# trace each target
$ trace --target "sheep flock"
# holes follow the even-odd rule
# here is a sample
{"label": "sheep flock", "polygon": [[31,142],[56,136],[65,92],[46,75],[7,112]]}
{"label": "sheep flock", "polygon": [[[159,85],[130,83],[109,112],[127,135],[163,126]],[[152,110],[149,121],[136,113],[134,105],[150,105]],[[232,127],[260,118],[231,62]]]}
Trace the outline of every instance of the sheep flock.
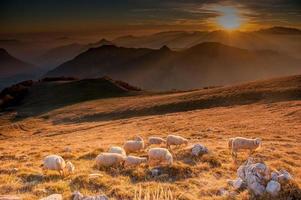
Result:
{"label": "sheep flock", "polygon": [[[155,136],[149,136],[146,145],[144,139],[139,136],[130,140],[125,141],[123,147],[117,146],[112,146],[105,152],[101,152],[95,159],[95,166],[100,170],[110,168],[127,168],[134,169],[140,165],[148,169],[154,177],[159,175],[161,168],[171,167],[174,162],[174,157],[178,157],[174,150],[183,148],[189,152],[189,156],[196,158],[206,154],[210,153],[207,147],[199,143],[189,145],[189,140],[183,137],[176,135],[168,135],[166,139]],[[240,137],[230,138],[227,145],[233,158],[233,162],[236,163],[238,152],[243,151],[249,151],[249,156],[246,162],[237,169],[237,179],[233,180],[228,180],[228,185],[233,188],[233,192],[221,188],[220,193],[223,196],[233,197],[235,193],[234,191],[242,191],[247,189],[250,193],[256,197],[261,197],[265,194],[268,194],[273,197],[277,196],[281,190],[281,184],[292,179],[292,175],[285,170],[271,172],[268,166],[263,163],[255,162],[251,155],[262,146],[262,141],[259,137],[254,139]],[[61,176],[65,176],[70,174],[75,173],[75,166],[69,161],[65,161],[60,155],[49,155],[44,158],[42,166],[43,170],[53,170],[58,171]],[[134,155],[140,152],[146,152],[145,156],[141,157]],[[69,153],[72,149],[67,149]]]}

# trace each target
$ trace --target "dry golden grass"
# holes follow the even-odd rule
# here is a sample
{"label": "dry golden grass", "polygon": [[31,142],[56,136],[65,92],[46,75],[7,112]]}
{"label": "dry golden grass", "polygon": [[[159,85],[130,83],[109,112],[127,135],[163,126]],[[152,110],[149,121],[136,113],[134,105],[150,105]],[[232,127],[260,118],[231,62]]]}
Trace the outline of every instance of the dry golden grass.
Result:
{"label": "dry golden grass", "polygon": [[[40,116],[30,117],[14,122],[13,119],[14,113],[8,113],[0,117],[1,126],[0,131],[3,139],[0,143],[0,194],[16,194],[28,199],[37,199],[55,193],[61,193],[66,199],[73,192],[77,190],[86,195],[104,193],[113,199],[135,199],[139,200],[176,199],[185,200],[208,199],[225,199],[217,194],[220,188],[230,189],[226,179],[234,179],[236,175],[236,169],[247,157],[247,153],[240,153],[238,163],[233,162],[227,146],[227,139],[234,136],[259,137],[263,138],[263,147],[252,156],[263,160],[273,169],[287,169],[294,177],[294,181],[285,192],[293,192],[298,195],[296,188],[301,186],[301,101],[292,101],[273,103],[262,103],[225,107],[219,107],[207,109],[165,114],[139,115],[139,109],[149,107],[167,101],[172,101],[177,94],[164,95],[118,98],[92,101],[65,107],[44,114]],[[187,137],[191,143],[201,143],[209,147],[210,153],[199,158],[190,158],[185,149],[173,149],[175,164],[170,168],[163,168],[163,174],[157,177],[152,177],[147,166],[141,166],[136,169],[111,168],[98,170],[95,166],[94,159],[100,152],[105,151],[112,145],[122,145],[125,140],[137,135],[143,136],[145,140],[149,135],[165,136],[170,133],[177,134]],[[72,175],[61,178],[57,172],[42,173],[40,165],[44,156],[50,154],[58,154],[71,161],[76,165],[76,172]],[[245,191],[237,195],[237,199],[250,199],[249,194]],[[115,118],[117,113],[129,113],[122,116]],[[136,155],[147,156],[147,150]],[[63,151],[67,146],[73,150],[69,152]]]}

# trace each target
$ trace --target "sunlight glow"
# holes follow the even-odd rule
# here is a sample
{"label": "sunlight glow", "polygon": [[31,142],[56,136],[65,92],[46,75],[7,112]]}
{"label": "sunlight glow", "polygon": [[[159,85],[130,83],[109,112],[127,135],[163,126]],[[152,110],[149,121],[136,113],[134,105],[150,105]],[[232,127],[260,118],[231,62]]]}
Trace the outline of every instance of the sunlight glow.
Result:
{"label": "sunlight glow", "polygon": [[241,25],[242,21],[238,11],[236,8],[228,6],[218,6],[220,7],[216,7],[216,11],[220,12],[221,15],[216,19],[218,24],[225,29],[229,30],[233,30],[238,29]]}

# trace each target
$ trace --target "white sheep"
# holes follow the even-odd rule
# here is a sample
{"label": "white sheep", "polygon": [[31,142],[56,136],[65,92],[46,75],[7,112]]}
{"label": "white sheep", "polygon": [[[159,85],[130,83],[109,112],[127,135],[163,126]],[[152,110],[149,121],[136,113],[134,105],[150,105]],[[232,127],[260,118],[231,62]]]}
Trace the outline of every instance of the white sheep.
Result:
{"label": "white sheep", "polygon": [[159,144],[157,145],[164,143],[166,143],[166,140],[160,137],[150,136],[148,139],[148,144],[150,145],[155,144]]}
{"label": "white sheep", "polygon": [[158,165],[162,165],[166,164],[170,166],[173,164],[173,158],[172,154],[167,150],[169,149],[163,148],[151,148],[148,152],[149,165],[151,166]]}
{"label": "white sheep", "polygon": [[236,137],[234,138],[230,138],[228,142],[228,146],[231,151],[232,156],[236,158],[237,156],[237,152],[240,150],[249,150],[251,155],[253,152],[254,151],[260,147],[262,142],[260,138],[252,139],[245,138],[241,137]]}
{"label": "white sheep", "polygon": [[124,156],[126,156],[126,154],[125,150],[121,147],[116,146],[112,146],[112,148],[111,146],[108,152],[111,153],[116,153],[120,154]]}
{"label": "white sheep", "polygon": [[96,166],[98,167],[102,167],[102,166],[106,167],[122,165],[125,159],[125,156],[122,155],[117,153],[102,153],[98,155],[95,160],[96,162]]}
{"label": "white sheep", "polygon": [[[72,173],[74,171],[74,167],[72,163],[71,162],[67,162],[68,164],[67,166],[66,163],[64,159],[60,156],[56,155],[49,155],[44,158],[42,166],[43,170],[54,170],[59,172],[61,176],[65,174],[65,172]],[[73,167],[73,168],[71,167],[72,165]]]}
{"label": "white sheep", "polygon": [[172,146],[170,145],[175,145],[177,146],[185,144],[186,145],[188,144],[188,140],[185,138],[180,136],[174,135],[168,135],[166,140],[167,146],[168,147]]}
{"label": "white sheep", "polygon": [[147,162],[147,158],[134,156],[127,156],[125,160],[125,166],[137,166],[143,163],[146,163]]}
{"label": "white sheep", "polygon": [[142,138],[140,137],[138,137],[134,140],[130,140],[126,141],[123,147],[126,152],[126,153],[137,152],[142,151],[140,150],[144,149],[144,142]]}

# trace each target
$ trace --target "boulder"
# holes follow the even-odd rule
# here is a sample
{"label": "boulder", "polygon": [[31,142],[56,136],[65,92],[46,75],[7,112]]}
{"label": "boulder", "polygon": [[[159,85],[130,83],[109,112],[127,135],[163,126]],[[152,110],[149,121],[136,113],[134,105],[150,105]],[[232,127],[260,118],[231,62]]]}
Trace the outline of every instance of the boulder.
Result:
{"label": "boulder", "polygon": [[241,178],[237,178],[237,179],[233,181],[233,186],[235,190],[239,190],[245,188],[245,184],[243,180]]}
{"label": "boulder", "polygon": [[202,155],[208,153],[208,148],[205,146],[200,144],[196,144],[192,147],[191,152],[193,156],[197,156]]}
{"label": "boulder", "polygon": [[103,195],[87,196],[85,196],[80,193],[80,192],[77,191],[73,193],[72,196],[72,200],[109,200],[109,198],[105,195],[101,194]]}
{"label": "boulder", "polygon": [[280,190],[281,190],[281,186],[279,182],[272,180],[269,182],[268,183],[266,187],[266,191],[272,196],[276,196],[278,195]]}
{"label": "boulder", "polygon": [[150,170],[151,172],[151,174],[153,177],[158,176],[161,174],[161,170],[157,168],[154,168]]}

